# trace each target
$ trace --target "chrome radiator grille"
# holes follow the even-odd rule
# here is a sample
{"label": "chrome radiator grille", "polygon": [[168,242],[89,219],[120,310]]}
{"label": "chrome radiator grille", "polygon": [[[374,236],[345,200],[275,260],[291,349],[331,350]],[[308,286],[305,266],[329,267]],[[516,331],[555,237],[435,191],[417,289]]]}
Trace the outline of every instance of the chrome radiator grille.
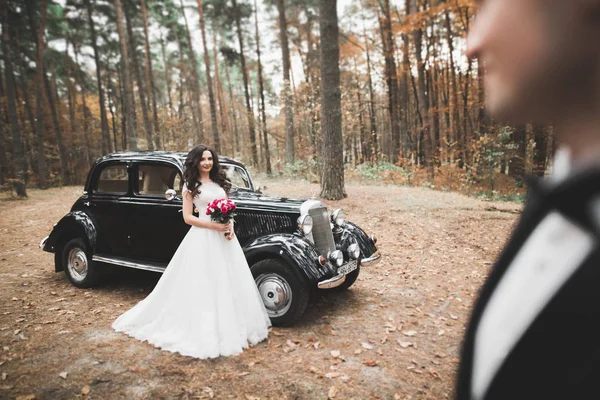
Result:
{"label": "chrome radiator grille", "polygon": [[314,208],[309,210],[309,214],[313,220],[313,225],[312,236],[317,249],[325,256],[336,249],[327,209],[324,206],[319,208]]}

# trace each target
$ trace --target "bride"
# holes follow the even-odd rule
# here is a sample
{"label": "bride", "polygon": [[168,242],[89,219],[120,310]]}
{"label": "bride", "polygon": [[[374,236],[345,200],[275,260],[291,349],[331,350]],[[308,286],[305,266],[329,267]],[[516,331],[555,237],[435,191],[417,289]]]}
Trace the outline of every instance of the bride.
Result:
{"label": "bride", "polygon": [[[165,350],[199,358],[211,358],[238,354],[250,344],[255,344],[267,338],[270,322],[242,250],[231,225],[213,222],[205,214],[208,203],[215,199],[226,198],[231,186],[220,169],[217,155],[215,151],[203,145],[198,145],[190,151],[185,162],[183,197],[183,219],[191,227],[151,294],[117,319],[111,326],[116,330]],[[199,217],[193,215],[194,204],[198,207]]]}

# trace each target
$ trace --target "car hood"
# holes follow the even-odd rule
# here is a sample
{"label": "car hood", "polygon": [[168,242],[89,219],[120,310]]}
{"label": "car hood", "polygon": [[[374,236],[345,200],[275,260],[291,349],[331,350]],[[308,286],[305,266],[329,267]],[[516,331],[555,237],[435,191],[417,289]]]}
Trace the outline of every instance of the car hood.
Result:
{"label": "car hood", "polygon": [[268,196],[260,193],[243,190],[237,190],[231,192],[230,196],[240,209],[252,209],[270,211],[281,212],[300,213],[300,206],[307,200],[303,199],[293,199],[284,197]]}

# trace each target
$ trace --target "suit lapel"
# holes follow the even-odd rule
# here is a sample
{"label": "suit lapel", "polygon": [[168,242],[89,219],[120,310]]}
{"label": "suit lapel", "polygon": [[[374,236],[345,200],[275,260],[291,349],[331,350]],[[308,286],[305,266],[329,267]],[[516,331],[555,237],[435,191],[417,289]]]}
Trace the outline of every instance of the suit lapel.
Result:
{"label": "suit lapel", "polygon": [[458,399],[470,399],[471,370],[472,370],[475,333],[484,310],[496,287],[514,258],[521,248],[528,237],[547,213],[548,209],[542,201],[541,190],[537,182],[532,181],[529,185],[530,190],[528,196],[528,200],[517,225],[513,232],[509,241],[482,287],[477,301],[474,307],[464,340],[461,355],[461,362],[458,373],[456,394]]}
{"label": "suit lapel", "polygon": [[[527,202],[518,224],[505,248],[483,286],[478,299],[474,307],[464,340],[461,355],[461,363],[458,374],[456,394],[458,399],[469,399],[471,395],[471,383],[475,334],[484,311],[495,289],[515,257],[521,249],[527,239],[546,215],[550,209],[555,208],[574,222],[587,230],[591,230],[597,238],[600,237],[598,226],[593,226],[588,223],[592,220],[588,201],[592,196],[600,192],[600,175],[598,170],[592,170],[587,173],[579,175],[575,179],[568,181],[558,189],[549,193],[542,181],[528,178],[529,193]],[[562,292],[562,288],[554,294],[548,305]],[[546,307],[538,315],[536,319],[545,312]]]}
{"label": "suit lapel", "polygon": [[571,276],[546,304],[543,310],[539,312],[508,355],[490,383],[486,399],[579,398],[598,398],[590,395],[588,386],[597,387],[598,366],[597,361],[600,354],[600,346],[597,339],[600,335],[600,293],[596,288],[600,273],[598,266],[600,259],[599,249],[597,244],[588,256]]}

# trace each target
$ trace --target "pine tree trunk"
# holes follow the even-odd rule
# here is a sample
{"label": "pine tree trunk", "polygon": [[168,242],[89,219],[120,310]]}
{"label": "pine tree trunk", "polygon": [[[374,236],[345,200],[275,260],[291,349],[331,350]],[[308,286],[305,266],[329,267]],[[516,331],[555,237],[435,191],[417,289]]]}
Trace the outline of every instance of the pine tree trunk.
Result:
{"label": "pine tree trunk", "polygon": [[124,21],[123,20],[123,10],[121,0],[113,0],[116,13],[116,21],[119,39],[121,58],[121,73],[123,82],[122,86],[124,99],[124,117],[126,120],[126,127],[125,132],[127,139],[127,146],[128,150],[137,151],[137,135],[135,127],[135,106],[133,92],[133,84],[131,80],[131,70],[129,62],[129,54],[127,42],[127,35]]}
{"label": "pine tree trunk", "polygon": [[115,110],[119,117],[121,137],[121,145],[122,151],[126,151],[128,148],[127,142],[128,144],[127,133],[127,126],[125,108],[125,97],[122,84],[123,80],[121,71],[118,68],[117,73],[117,90],[115,94],[117,101],[115,105]]}
{"label": "pine tree trunk", "polygon": [[[422,117],[422,132],[424,143],[425,156],[428,169],[428,179],[432,181],[434,177],[434,162],[433,158],[434,153],[433,144],[431,133],[432,128],[426,119],[429,115],[429,103],[426,91],[425,70],[425,66],[422,57],[422,40],[423,32],[421,28],[417,28],[413,30],[412,35],[415,48],[415,53],[417,61],[418,83],[418,94],[421,117]],[[416,12],[416,6],[413,2],[414,9],[412,10]]]}
{"label": "pine tree trunk", "polygon": [[[36,42],[37,54],[36,67],[37,65],[37,82],[35,90],[36,100],[36,123],[34,127],[35,133],[36,165],[37,163],[38,180],[40,188],[44,189],[48,187],[48,170],[45,152],[44,133],[45,129],[44,122],[44,95],[43,90],[45,69],[44,66],[44,50],[45,44],[43,36],[45,29],[47,17],[47,4],[46,0],[42,0],[40,7],[41,15],[41,19],[38,25],[39,31]],[[31,24],[33,27],[33,18],[32,20],[33,11],[31,1],[27,1],[27,6]]]}
{"label": "pine tree trunk", "polygon": [[203,4],[203,0],[197,0],[198,9],[204,54],[204,58],[208,90],[211,119],[211,125],[213,137],[214,147],[217,153],[221,152],[220,142],[217,121],[216,107],[211,73],[209,53],[207,45],[205,27]]}
{"label": "pine tree trunk", "polygon": [[363,30],[363,34],[365,43],[365,49],[367,65],[367,77],[369,93],[369,136],[363,149],[364,156],[369,161],[377,163],[378,159],[377,129],[376,116],[375,103],[372,79],[371,62],[368,39],[367,40],[366,30]]}
{"label": "pine tree trunk", "polygon": [[390,4],[389,0],[385,0],[382,6],[383,16],[380,20],[383,47],[385,62],[385,73],[388,90],[388,102],[391,124],[392,162],[397,163],[400,152],[400,138],[401,118],[399,114],[399,95],[397,68],[394,55],[395,51],[394,42],[392,34]]}
{"label": "pine tree trunk", "polygon": [[146,82],[147,95],[150,97],[152,106],[153,126],[155,135],[156,145],[157,149],[164,149],[164,146],[159,125],[158,116],[156,96],[156,90],[154,81],[152,60],[149,41],[149,26],[147,9],[146,4],[146,0],[140,0],[141,6],[144,29],[145,62]]}
{"label": "pine tree trunk", "polygon": [[[205,141],[204,121],[201,100],[201,89],[196,56],[192,43],[191,35],[187,18],[182,0],[180,0],[181,12],[184,18],[184,23],[186,31],[186,36],[188,44],[189,57],[192,69],[192,73],[191,76],[193,81],[192,98],[193,108],[192,115],[194,119],[195,126],[198,126],[198,137],[197,139],[198,143],[204,143]],[[174,30],[178,41],[178,46],[180,50],[180,56],[182,61],[183,61],[181,42],[178,31],[175,26]],[[185,64],[182,63],[182,68],[185,69]]]}
{"label": "pine tree trunk", "polygon": [[266,112],[265,110],[266,106],[264,92],[263,73],[261,59],[260,42],[258,24],[258,13],[256,0],[254,0],[255,14],[255,25],[256,39],[257,53],[258,71],[259,91],[261,106],[261,119],[262,137],[264,153],[265,155],[266,171],[268,175],[272,175],[272,169],[268,141],[266,121]]}
{"label": "pine tree trunk", "polygon": [[[43,85],[48,103],[51,113],[52,121],[57,140],[63,183],[67,185],[71,184],[71,175],[68,167],[67,158],[68,158],[66,149],[64,145],[62,128],[57,114],[53,95],[47,75],[45,73],[46,67],[42,61],[41,68],[38,64],[38,75],[40,67],[42,71],[41,77],[43,81]],[[30,27],[33,35],[39,40],[40,36],[43,43],[43,31],[40,30],[38,37],[38,30],[33,16],[32,9],[28,7]],[[45,48],[42,44],[41,49]]]}
{"label": "pine tree trunk", "polygon": [[12,57],[9,43],[10,39],[9,32],[8,9],[8,4],[7,0],[0,0],[0,11],[2,26],[2,52],[5,70],[6,98],[6,102],[8,109],[8,113],[9,125],[12,138],[13,160],[15,171],[15,176],[14,185],[17,196],[22,198],[27,197],[26,185],[27,177],[27,172],[25,162],[25,157],[19,124],[16,104],[14,80],[14,73],[12,63]]}
{"label": "pine tree trunk", "polygon": [[[410,96],[410,84],[412,80],[412,75],[409,57],[410,48],[408,35],[405,32],[402,36],[403,47],[402,64],[402,76],[400,88],[401,91],[400,96],[400,113],[403,123],[403,127],[402,131],[406,145],[406,151],[418,154],[411,133],[410,125],[411,115],[410,109],[411,105]],[[405,3],[406,16],[409,17],[410,13],[410,0],[406,0]]]}
{"label": "pine tree trunk", "polygon": [[99,105],[101,120],[102,146],[102,153],[106,154],[112,151],[108,121],[106,111],[105,95],[102,83],[102,77],[100,57],[97,43],[97,39],[95,25],[93,18],[93,8],[90,0],[84,0],[84,4],[87,10],[88,18],[88,24],[91,38],[91,42],[94,52],[94,57],[96,69],[97,88],[99,97]]}
{"label": "pine tree trunk", "polygon": [[236,22],[237,34],[240,50],[240,56],[244,87],[249,133],[250,144],[252,159],[252,165],[256,167],[258,166],[258,158],[255,131],[255,126],[254,113],[252,109],[249,89],[249,81],[248,72],[246,68],[246,62],[244,54],[244,43],[242,33],[240,12],[237,4],[237,0],[232,0],[233,4]]}
{"label": "pine tree trunk", "polygon": [[464,161],[467,171],[470,171],[473,165],[473,156],[471,146],[471,139],[472,129],[468,130],[471,123],[471,119],[469,113],[469,94],[472,65],[472,59],[469,59],[464,81],[463,98],[463,125],[462,140],[461,144],[464,150]]}
{"label": "pine tree trunk", "polygon": [[486,112],[485,107],[484,75],[485,72],[483,67],[483,63],[478,61],[478,72],[477,76],[478,86],[478,115],[477,113],[478,130],[477,135],[483,135],[488,133],[489,122],[489,118]]}
{"label": "pine tree trunk", "polygon": [[116,105],[116,101],[110,95],[110,93],[115,93],[114,87],[112,85],[112,81],[110,75],[107,79],[107,85],[109,93],[108,98],[108,106],[111,117],[113,133],[113,148],[116,153],[118,151],[117,140],[117,127],[116,129],[117,121],[114,108]]}
{"label": "pine tree trunk", "polygon": [[[451,110],[450,115],[450,132],[451,144],[453,148],[457,148],[459,163],[461,167],[464,162],[464,155],[463,157],[464,148],[457,147],[461,141],[460,134],[460,121],[458,103],[458,87],[456,75],[456,69],[454,57],[454,52],[453,37],[449,12],[447,10],[445,14],[446,30],[446,35],[449,52],[450,64],[450,75],[451,97],[450,106]],[[456,158],[454,150],[451,155],[452,162]]]}
{"label": "pine tree trunk", "polygon": [[[79,84],[81,88],[82,109],[83,133],[84,144],[83,148],[83,152],[85,165],[91,165],[92,155],[92,148],[90,140],[89,123],[89,111],[87,105],[87,99],[86,101],[87,93],[85,83],[85,74],[82,68],[79,68],[80,73],[79,80]],[[79,66],[79,58],[80,48],[74,44],[74,48],[76,60],[76,62]]]}
{"label": "pine tree trunk", "polygon": [[235,99],[234,99],[230,76],[229,69],[227,62],[225,64],[226,77],[228,86],[229,99],[231,107],[230,108],[232,115],[233,131],[232,150],[232,156],[235,156],[240,151],[239,140],[239,136],[237,122],[237,116],[235,104]]}
{"label": "pine tree trunk", "polygon": [[285,12],[285,0],[277,0],[277,5],[279,17],[280,38],[280,42],[282,50],[283,76],[283,92],[285,112],[285,144],[285,155],[286,163],[294,163],[295,158],[294,139],[294,117],[293,98],[291,93],[290,76],[290,71],[291,67],[287,28],[287,20]]}
{"label": "pine tree trunk", "polygon": [[[8,113],[7,114],[0,103],[0,167],[0,185],[4,185],[9,177],[9,164],[7,156],[7,145],[5,141],[5,128],[6,124],[5,119]],[[3,88],[0,88],[0,99],[4,97],[4,92]],[[3,72],[0,68],[0,83],[3,79]]]}
{"label": "pine tree trunk", "polygon": [[57,141],[62,172],[63,182],[64,185],[69,185],[73,183],[67,161],[68,157],[66,148],[63,137],[63,133],[55,103],[54,96],[50,83],[46,74],[44,72],[44,86],[46,91],[46,95],[50,109],[54,128],[57,139]]}
{"label": "pine tree trunk", "polygon": [[215,88],[217,96],[217,100],[219,107],[219,116],[222,135],[224,135],[229,132],[227,125],[228,120],[225,117],[225,106],[223,98],[224,97],[223,90],[222,80],[220,75],[218,54],[217,51],[217,39],[218,33],[213,28],[213,54],[215,69]]}
{"label": "pine tree trunk", "polygon": [[148,104],[146,98],[146,93],[137,56],[137,45],[133,31],[132,23],[128,7],[125,5],[123,9],[126,21],[126,25],[130,55],[134,74],[138,88],[138,92],[146,136],[147,146],[147,150],[154,151],[153,129],[148,112]]}
{"label": "pine tree trunk", "polygon": [[339,36],[337,12],[337,0],[319,0],[321,49],[321,77],[322,109],[321,107],[323,145],[322,150],[322,164],[321,197],[330,200],[338,200],[346,197],[344,182],[343,142],[342,131],[340,75],[339,60]]}
{"label": "pine tree trunk", "polygon": [[[19,57],[18,61],[19,67],[20,78],[19,80],[21,89],[23,96],[23,101],[25,109],[29,123],[30,129],[35,137],[35,133],[36,119],[33,113],[31,105],[29,88],[27,83],[28,77],[24,64],[23,57]],[[15,51],[20,48],[17,36],[16,41],[16,46]],[[37,166],[33,165],[32,168],[35,169],[37,175]],[[33,160],[36,156],[33,152],[34,149],[32,149]],[[38,183],[39,185],[39,178]],[[1,74],[0,77],[1,80]]]}
{"label": "pine tree trunk", "polygon": [[[360,140],[360,157],[357,161],[361,164],[365,163],[365,158],[364,153],[366,138],[366,130],[363,117],[362,106],[361,89],[357,81],[356,90],[357,96],[358,114],[359,118]],[[355,143],[355,158],[356,156],[356,149],[357,147]]]}
{"label": "pine tree trunk", "polygon": [[307,104],[309,115],[308,134],[312,152],[316,160],[320,160],[320,154],[321,150],[317,143],[317,129],[316,125],[319,118],[316,108],[316,104],[318,100],[319,94],[318,86],[320,83],[314,67],[315,61],[320,55],[320,50],[315,50],[313,38],[313,22],[314,18],[312,13],[308,13],[307,20],[305,26],[305,32],[307,39],[306,68],[306,73],[305,80],[307,88]]}
{"label": "pine tree trunk", "polygon": [[67,94],[69,113],[69,117],[71,133],[71,137],[73,137],[77,131],[76,105],[76,96],[75,94],[76,90],[74,87],[71,76],[71,64],[70,60],[69,49],[71,45],[70,40],[70,35],[67,31],[65,41],[66,42],[65,49],[65,59],[64,63],[65,73],[65,78],[67,89]]}
{"label": "pine tree trunk", "polygon": [[[166,87],[166,92],[168,102],[169,110],[169,115],[173,114],[174,110],[171,92],[171,77],[170,73],[169,64],[167,61],[166,52],[166,48],[164,38],[162,32],[162,28],[160,32],[160,37],[161,51],[164,68],[164,76]],[[166,142],[165,145],[166,147]]]}

